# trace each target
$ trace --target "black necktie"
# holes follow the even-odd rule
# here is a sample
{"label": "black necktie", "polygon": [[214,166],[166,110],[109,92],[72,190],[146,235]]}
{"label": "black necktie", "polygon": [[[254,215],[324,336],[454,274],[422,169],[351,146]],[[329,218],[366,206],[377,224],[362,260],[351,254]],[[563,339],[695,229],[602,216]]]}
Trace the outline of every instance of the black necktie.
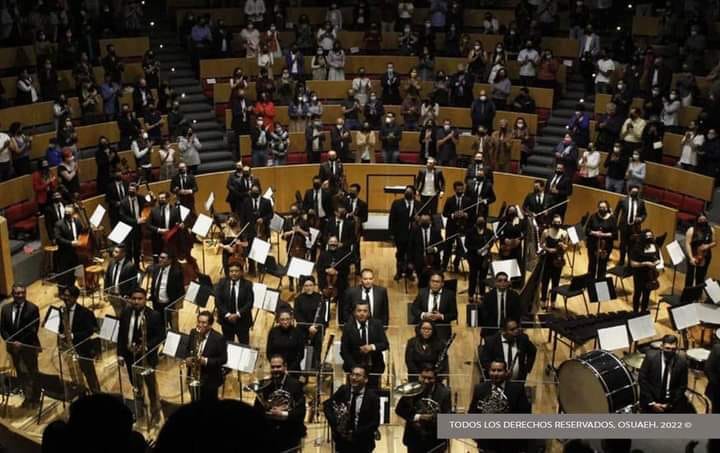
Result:
{"label": "black necktie", "polygon": [[140,344],[141,340],[141,334],[140,315],[138,312],[134,312],[135,322],[135,324],[133,334],[133,344]]}
{"label": "black necktie", "polygon": [[166,216],[166,208],[167,207],[163,206],[161,208],[161,216],[163,220],[165,227],[165,228],[169,228],[169,227]]}
{"label": "black necktie", "polygon": [[258,201],[256,198],[253,203],[254,203],[254,211],[258,212]]}
{"label": "black necktie", "polygon": [[129,201],[130,211],[133,218],[136,218],[136,216],[134,198],[130,198]]}
{"label": "black necktie", "polygon": [[369,315],[372,317],[372,308],[370,304],[371,303],[370,296],[370,290],[369,288],[365,288],[364,290],[365,294],[365,301],[369,304],[367,305],[371,308],[370,311]]}
{"label": "black necktie", "polygon": [[513,356],[512,352],[513,342],[509,341],[507,341],[508,350],[507,355],[507,369],[511,374],[512,372],[513,360]]}
{"label": "black necktie", "polygon": [[350,426],[348,426],[348,430],[352,431],[356,425],[357,401],[359,393],[351,390],[350,416],[348,420]]}
{"label": "black necktie", "polygon": [[119,261],[115,263],[114,272],[113,271],[112,282],[114,286],[118,281],[118,277],[120,272],[122,262],[120,261]]}
{"label": "black necktie", "polygon": [[233,281],[232,283],[231,292],[231,299],[233,302],[236,314],[239,310],[238,306],[237,293],[237,282]]}
{"label": "black necktie", "polygon": [[438,300],[439,294],[435,292],[433,292],[433,303],[432,312],[437,312],[438,310]]}
{"label": "black necktie", "polygon": [[186,182],[185,177],[183,174],[181,177],[181,189],[184,190]]}
{"label": "black necktie", "polygon": [[23,306],[22,304],[16,304],[15,307],[16,313],[14,323],[14,329],[15,331],[19,328],[20,324],[21,311]]}
{"label": "black necktie", "polygon": [[[506,307],[505,294],[503,290],[501,293],[500,291],[500,311],[499,316],[500,320],[504,319],[505,317]],[[500,323],[498,323],[499,327]]]}
{"label": "black necktie", "polygon": [[361,341],[363,345],[366,345],[368,342],[366,324],[366,322],[360,322],[360,329]]}
{"label": "black necktie", "polygon": [[62,205],[58,203],[57,205],[56,203],[56,207],[58,219],[62,218],[63,214],[63,210]]}

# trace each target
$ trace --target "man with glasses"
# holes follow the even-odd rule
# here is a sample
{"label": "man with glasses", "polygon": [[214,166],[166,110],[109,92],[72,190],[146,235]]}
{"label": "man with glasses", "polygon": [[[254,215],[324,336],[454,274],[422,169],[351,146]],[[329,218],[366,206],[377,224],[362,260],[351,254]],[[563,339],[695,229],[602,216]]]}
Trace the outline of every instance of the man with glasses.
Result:
{"label": "man with glasses", "polygon": [[429,288],[425,288],[421,289],[412,304],[413,324],[417,324],[425,320],[433,322],[439,339],[446,341],[450,338],[451,332],[451,328],[450,323],[458,319],[457,308],[456,295],[454,291],[444,287],[444,279],[442,273],[438,272],[434,272],[430,275],[429,284]]}

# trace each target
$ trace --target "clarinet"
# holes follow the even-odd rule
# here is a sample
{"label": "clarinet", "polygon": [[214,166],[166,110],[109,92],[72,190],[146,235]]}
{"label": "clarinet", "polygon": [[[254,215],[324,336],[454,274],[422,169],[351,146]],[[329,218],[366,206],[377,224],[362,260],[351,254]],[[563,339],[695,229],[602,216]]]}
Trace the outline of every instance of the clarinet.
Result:
{"label": "clarinet", "polygon": [[441,350],[434,368],[435,368],[436,374],[440,371],[443,361],[447,358],[447,354],[456,336],[454,332],[444,345],[442,350]]}

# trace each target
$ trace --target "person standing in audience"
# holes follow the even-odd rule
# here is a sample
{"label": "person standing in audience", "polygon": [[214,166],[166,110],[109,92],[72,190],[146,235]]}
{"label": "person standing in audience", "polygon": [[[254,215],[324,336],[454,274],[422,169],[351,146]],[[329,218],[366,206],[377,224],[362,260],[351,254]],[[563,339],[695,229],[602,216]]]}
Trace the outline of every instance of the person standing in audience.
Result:
{"label": "person standing in audience", "polygon": [[579,169],[580,183],[590,187],[598,187],[598,182],[600,159],[601,158],[600,153],[595,147],[594,143],[589,143],[587,149],[582,154],[579,161]]}
{"label": "person standing in audience", "polygon": [[628,187],[635,186],[642,188],[644,184],[646,175],[646,164],[641,159],[640,150],[636,150],[632,152],[632,157],[628,165],[626,172],[626,184]]}
{"label": "person standing in audience", "polygon": [[536,105],[535,101],[530,94],[528,87],[521,87],[517,96],[514,98],[510,109],[517,112],[535,114],[536,112]]}
{"label": "person standing in audience", "polygon": [[622,155],[622,144],[616,141],[611,152],[606,158],[603,165],[606,169],[605,190],[617,193],[624,193],[625,175],[627,165],[627,161],[623,160]]}
{"label": "person standing in audience", "polygon": [[538,68],[537,83],[538,87],[548,88],[553,90],[553,102],[556,103],[559,101],[559,89],[557,80],[560,64],[554,57],[552,51],[549,49],[544,49],[542,55]]}
{"label": "person standing in audience", "polygon": [[595,142],[596,147],[600,151],[607,152],[611,151],[614,144],[618,141],[621,129],[623,125],[624,119],[617,111],[616,105],[612,103],[608,103],[606,106],[606,113],[599,118],[596,126],[597,136]]}
{"label": "person standing in audience", "polygon": [[192,128],[188,127],[184,135],[178,137],[178,148],[180,151],[183,161],[187,166],[191,174],[196,174],[201,163],[200,152],[202,145],[198,137],[194,133]]}
{"label": "person standing in audience", "polygon": [[335,81],[345,80],[345,52],[341,47],[340,42],[336,41],[333,46],[333,48],[329,51],[327,56],[328,70],[328,80]]}
{"label": "person standing in audience", "polygon": [[491,137],[490,136],[492,147],[491,160],[494,164],[496,170],[506,172],[511,172],[511,166],[512,133],[508,129],[508,124],[507,119],[504,118],[499,121],[498,129],[492,132]]}
{"label": "person standing in audience", "polygon": [[709,128],[707,135],[707,138],[701,149],[700,168],[702,169],[702,173],[715,179],[717,185],[718,176],[720,176],[720,139],[718,136],[717,129],[713,128]]}
{"label": "person standing in audience", "polygon": [[343,117],[347,128],[351,130],[356,130],[360,128],[359,115],[362,110],[362,106],[355,96],[354,89],[349,89],[347,93],[347,97],[343,100],[342,104]]}
{"label": "person standing in audience", "polygon": [[486,131],[491,131],[493,128],[493,123],[496,111],[496,107],[492,100],[489,100],[486,94],[485,90],[481,90],[478,97],[473,101],[470,113],[472,121],[472,130],[477,131],[480,126],[484,127]]}
{"label": "person standing in audience", "polygon": [[375,131],[371,129],[370,124],[366,121],[365,121],[359,131],[355,135],[356,148],[355,159],[355,163],[375,163],[375,153],[377,142],[377,135]]}
{"label": "person standing in audience", "polygon": [[695,171],[698,163],[698,153],[705,141],[705,136],[699,129],[696,121],[691,121],[688,126],[688,129],[681,140],[681,155],[677,165],[686,170]]}
{"label": "person standing in audience", "polygon": [[325,51],[322,47],[318,47],[316,53],[312,58],[311,63],[311,68],[312,76],[313,80],[327,80],[328,72],[328,63]]}
{"label": "person standing in audience", "polygon": [[69,201],[76,200],[80,189],[79,166],[70,148],[65,148],[63,151],[63,160],[57,168],[59,177],[59,188],[63,193],[64,198]]}
{"label": "person standing in audience", "polygon": [[380,129],[380,139],[382,144],[383,158],[383,163],[399,163],[400,151],[400,143],[402,139],[402,129],[396,122],[395,116],[392,112],[388,112],[385,118],[385,122]]}
{"label": "person standing in audience", "polygon": [[414,93],[408,93],[403,100],[401,107],[401,112],[403,119],[403,125],[405,130],[409,131],[413,131],[417,130],[418,122],[420,118],[420,114],[421,106],[419,98]]}
{"label": "person standing in audience", "polygon": [[644,130],[646,126],[646,122],[642,117],[641,109],[631,108],[629,116],[624,122],[620,132],[620,139],[622,142],[622,154],[623,160],[627,161],[632,154],[633,151],[640,148],[642,144],[642,138]]}
{"label": "person standing in audience", "polygon": [[709,225],[707,214],[701,213],[696,219],[693,225],[686,231],[685,235],[684,248],[688,258],[688,268],[686,272],[685,287],[695,286],[704,284],[709,266],[712,259],[712,250],[716,245],[714,231],[713,227]]}
{"label": "person standing in audience", "polygon": [[350,148],[352,144],[352,138],[351,131],[345,127],[345,123],[343,118],[337,118],[335,128],[331,128],[331,149],[336,152],[342,162],[352,162]]}
{"label": "person standing in audience", "polygon": [[382,128],[382,119],[385,114],[384,102],[377,98],[376,92],[371,92],[369,95],[369,101],[364,106],[363,112],[365,120],[369,122],[372,128],[376,130]]}
{"label": "person standing in audience", "polygon": [[[305,129],[306,154],[308,163],[318,163],[324,147],[323,145],[326,138],[326,134],[323,130],[321,121],[319,119],[311,122]],[[262,139],[258,133],[258,140]]]}

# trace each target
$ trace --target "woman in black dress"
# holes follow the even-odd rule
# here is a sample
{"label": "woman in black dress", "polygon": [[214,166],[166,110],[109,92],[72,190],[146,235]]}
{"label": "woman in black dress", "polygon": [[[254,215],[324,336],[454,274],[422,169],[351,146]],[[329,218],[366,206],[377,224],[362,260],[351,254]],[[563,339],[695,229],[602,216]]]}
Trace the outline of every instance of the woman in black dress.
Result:
{"label": "woman in black dress", "polygon": [[[564,256],[568,241],[568,235],[566,230],[562,228],[562,218],[557,214],[553,216],[550,226],[543,231],[540,241],[540,246],[544,253],[544,258],[541,291],[541,304],[543,308],[547,308],[548,292],[551,281],[553,289],[557,288],[559,284],[562,269],[565,263]],[[550,308],[554,308],[557,295],[557,291],[551,291],[550,300]]]}
{"label": "woman in black dress", "polygon": [[610,209],[607,201],[603,200],[598,203],[598,211],[589,218],[585,228],[586,242],[588,250],[588,277],[596,281],[604,279],[606,274],[608,260],[613,248],[613,242],[617,237],[617,222]]}
{"label": "woman in black dress", "polygon": [[[444,343],[438,338],[432,322],[428,321],[423,321],[415,327],[416,335],[408,340],[405,352],[405,360],[408,372],[408,379],[411,381],[417,381],[423,365],[428,363],[434,366],[438,361],[439,357],[444,347]],[[447,355],[442,361],[438,370],[438,374],[447,374],[449,369]]]}
{"label": "woman in black dress", "polygon": [[300,276],[300,283],[301,293],[294,299],[294,307],[296,318],[298,323],[297,327],[302,331],[305,345],[312,346],[312,356],[309,360],[311,361],[312,369],[316,369],[319,365],[324,332],[328,325],[329,319],[329,301],[322,296],[316,289],[315,278],[312,276]]}
{"label": "woman in black dress", "polygon": [[268,360],[275,354],[282,355],[289,371],[300,371],[300,363],[304,355],[304,341],[302,332],[294,323],[292,311],[288,309],[283,309],[278,311],[276,318],[276,324],[269,332],[267,342],[266,351]]}

